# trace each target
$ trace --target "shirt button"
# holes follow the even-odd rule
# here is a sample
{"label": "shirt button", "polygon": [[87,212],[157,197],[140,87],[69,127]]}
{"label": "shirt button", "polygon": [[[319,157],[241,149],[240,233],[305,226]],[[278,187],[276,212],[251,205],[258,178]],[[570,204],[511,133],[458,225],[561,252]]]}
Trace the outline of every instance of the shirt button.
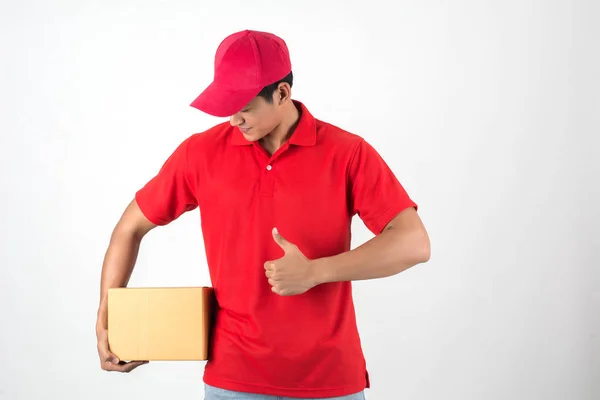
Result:
{"label": "shirt button", "polygon": [[267,165],[266,169],[269,171],[273,168],[272,167],[271,165]]}

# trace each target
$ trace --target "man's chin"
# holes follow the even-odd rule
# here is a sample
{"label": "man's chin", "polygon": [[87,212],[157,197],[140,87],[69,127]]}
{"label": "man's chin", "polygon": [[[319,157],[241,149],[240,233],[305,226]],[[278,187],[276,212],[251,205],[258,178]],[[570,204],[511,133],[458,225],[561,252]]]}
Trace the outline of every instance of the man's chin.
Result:
{"label": "man's chin", "polygon": [[261,137],[257,135],[251,134],[242,133],[245,139],[250,142],[256,142],[260,140],[261,138]]}

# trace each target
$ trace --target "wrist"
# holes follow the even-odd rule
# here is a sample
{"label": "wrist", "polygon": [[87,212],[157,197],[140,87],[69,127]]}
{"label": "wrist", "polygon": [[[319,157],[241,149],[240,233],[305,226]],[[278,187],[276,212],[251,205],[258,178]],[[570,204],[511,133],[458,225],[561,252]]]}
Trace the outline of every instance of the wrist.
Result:
{"label": "wrist", "polygon": [[312,261],[313,277],[315,284],[315,286],[320,284],[329,283],[333,281],[331,275],[330,266],[327,258],[320,258]]}

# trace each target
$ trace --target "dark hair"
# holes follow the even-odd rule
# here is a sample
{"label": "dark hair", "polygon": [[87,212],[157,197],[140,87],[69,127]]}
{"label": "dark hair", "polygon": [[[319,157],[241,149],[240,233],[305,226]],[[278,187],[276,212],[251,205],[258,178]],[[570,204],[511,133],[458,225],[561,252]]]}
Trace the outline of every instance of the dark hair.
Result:
{"label": "dark hair", "polygon": [[263,97],[268,103],[271,103],[273,94],[278,87],[280,83],[284,82],[289,84],[291,88],[293,84],[293,74],[291,71],[287,76],[280,80],[263,88],[257,96]]}

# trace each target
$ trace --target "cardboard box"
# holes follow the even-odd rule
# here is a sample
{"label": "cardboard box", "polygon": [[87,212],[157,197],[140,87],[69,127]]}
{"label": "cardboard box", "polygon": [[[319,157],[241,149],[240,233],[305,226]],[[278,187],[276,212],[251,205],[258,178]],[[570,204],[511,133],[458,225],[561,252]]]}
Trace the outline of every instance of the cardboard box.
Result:
{"label": "cardboard box", "polygon": [[170,288],[109,288],[108,293],[108,338],[110,350],[122,360],[207,360],[214,303],[213,289],[208,287],[174,287]]}

